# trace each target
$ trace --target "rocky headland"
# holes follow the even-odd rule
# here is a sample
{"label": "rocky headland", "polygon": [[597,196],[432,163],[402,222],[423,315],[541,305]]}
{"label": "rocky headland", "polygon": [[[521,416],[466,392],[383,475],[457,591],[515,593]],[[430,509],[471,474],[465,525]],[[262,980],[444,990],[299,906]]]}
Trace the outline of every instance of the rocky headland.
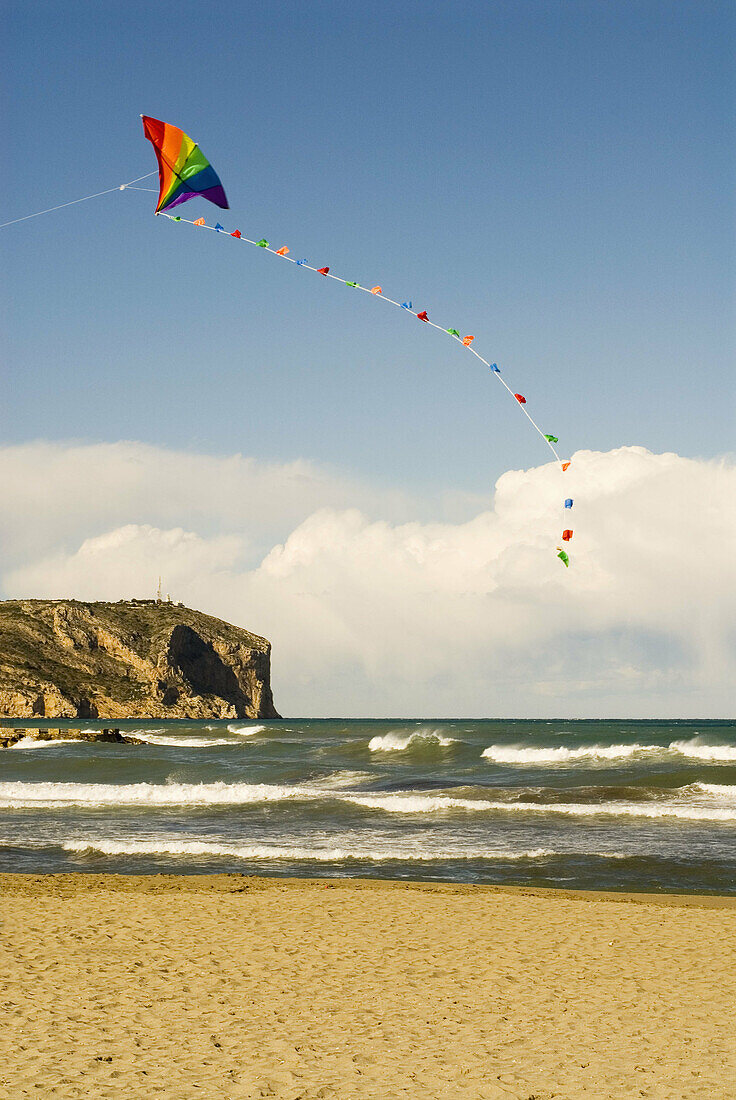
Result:
{"label": "rocky headland", "polygon": [[86,603],[74,600],[0,600],[0,718],[84,718],[88,719],[163,718],[277,718],[270,685],[270,643],[263,638],[215,618],[176,604],[147,600]]}

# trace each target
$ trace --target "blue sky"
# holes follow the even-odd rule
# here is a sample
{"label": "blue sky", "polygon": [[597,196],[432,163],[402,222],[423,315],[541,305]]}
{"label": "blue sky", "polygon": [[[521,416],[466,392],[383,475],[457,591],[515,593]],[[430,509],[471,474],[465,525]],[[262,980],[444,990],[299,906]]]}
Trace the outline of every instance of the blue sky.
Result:
{"label": "blue sky", "polygon": [[[376,282],[447,324],[475,334],[479,351],[498,361],[544,427],[560,436],[565,450],[633,445],[706,457],[733,449],[733,329],[734,7],[728,3],[627,2],[325,3],[97,3],[6,3],[3,220],[129,180],[155,166],[138,117],[141,111],[178,124],[199,141],[221,175],[232,206],[223,223],[280,244],[362,283]],[[300,457],[337,466],[387,485],[484,492],[503,470],[545,461],[545,450],[503,391],[471,358],[403,314],[233,242],[152,218],[155,195],[133,192],[112,195],[1,231],[6,296],[1,425],[6,443],[33,439],[136,440],[157,445],[283,461]],[[210,217],[216,211],[197,199],[187,210]]]}
{"label": "blue sky", "polygon": [[[176,598],[270,638],[278,705],[287,714],[727,716],[733,711],[736,529],[734,445],[734,7],[731,3],[594,0],[424,3],[43,3],[4,4],[5,165],[0,222],[131,180],[156,166],[138,117],[142,112],[178,124],[199,142],[223,179],[232,209],[224,214],[198,199],[183,210],[260,238],[429,312],[431,319],[474,335],[479,352],[499,363],[535,418],[576,460],[564,475],[503,388],[471,356],[403,312],[224,237],[154,218],[155,193],[118,192],[1,230],[4,364],[0,385],[0,590],[4,596],[116,598],[154,593],[159,575]],[[563,492],[575,498],[570,570],[556,558]]]}

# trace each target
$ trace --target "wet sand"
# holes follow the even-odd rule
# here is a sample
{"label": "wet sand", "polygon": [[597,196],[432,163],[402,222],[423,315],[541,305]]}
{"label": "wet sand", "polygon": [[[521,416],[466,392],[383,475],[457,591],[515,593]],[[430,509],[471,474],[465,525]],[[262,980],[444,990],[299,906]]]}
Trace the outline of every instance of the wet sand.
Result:
{"label": "wet sand", "polygon": [[626,1100],[631,1097],[719,1100],[736,1097],[736,899],[614,894],[349,880],[284,880],[229,876],[1,875],[0,885],[0,1097],[61,1097],[282,1098],[291,1099],[489,1098]]}

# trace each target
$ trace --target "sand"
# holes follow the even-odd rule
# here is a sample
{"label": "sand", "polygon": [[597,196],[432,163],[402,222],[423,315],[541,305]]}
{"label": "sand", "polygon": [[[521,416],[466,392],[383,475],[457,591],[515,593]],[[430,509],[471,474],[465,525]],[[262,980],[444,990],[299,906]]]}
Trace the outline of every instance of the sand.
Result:
{"label": "sand", "polygon": [[25,1097],[320,1098],[522,1098],[709,1098],[736,1098],[736,899],[588,893],[358,881],[272,880],[233,876],[193,877],[42,876],[0,875],[0,1097]]}

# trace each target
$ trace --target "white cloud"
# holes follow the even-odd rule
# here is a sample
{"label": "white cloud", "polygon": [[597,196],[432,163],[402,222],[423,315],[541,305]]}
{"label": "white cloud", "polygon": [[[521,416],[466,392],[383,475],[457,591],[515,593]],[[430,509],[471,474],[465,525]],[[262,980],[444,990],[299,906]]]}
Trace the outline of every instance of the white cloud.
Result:
{"label": "white cloud", "polygon": [[[75,549],[83,539],[129,523],[184,527],[205,535],[219,534],[225,524],[228,530],[247,531],[250,554],[261,554],[319,507],[359,507],[369,514],[394,520],[427,514],[427,503],[399,490],[370,486],[358,479],[303,460],[286,463],[264,462],[238,454],[221,456],[169,450],[140,443],[124,442],[93,444],[37,442],[0,448],[0,546],[5,567],[57,548]],[[454,518],[481,506],[476,497],[457,493],[432,503],[433,514]]]}
{"label": "white cloud", "polygon": [[84,541],[76,552],[70,553],[60,551],[9,576],[10,588],[20,583],[24,593],[47,598],[63,598],[72,595],[80,599],[118,599],[143,591],[147,594],[155,588],[158,575],[165,579],[166,587],[175,590],[195,576],[215,577],[219,570],[231,568],[242,556],[243,540],[237,534],[206,538],[179,528],[162,530],[150,525],[129,524]]}
{"label": "white cloud", "polygon": [[[397,493],[382,519],[372,518],[384,496],[336,477],[320,479],[307,464],[307,486],[301,495],[293,488],[293,467],[263,467],[244,459],[215,459],[120,444],[136,450],[140,468],[133,490],[128,480],[122,514],[130,521],[140,494],[146,515],[65,548],[76,527],[61,514],[72,493],[62,470],[78,478],[80,463],[74,449],[57,445],[56,493],[46,495],[46,529],[65,528],[57,550],[42,552],[4,575],[7,595],[69,595],[113,599],[150,590],[159,571],[176,598],[268,636],[274,645],[274,682],[277,704],[285,713],[325,715],[714,716],[732,714],[736,672],[736,506],[736,468],[727,462],[692,460],[631,447],[606,453],[580,452],[565,475],[556,464],[505,474],[498,480],[493,508],[463,522],[395,522],[412,504]],[[116,512],[102,491],[86,503],[75,530],[96,529]],[[249,547],[273,524],[272,512],[289,533],[255,564],[248,559]],[[184,457],[187,495],[197,495],[187,527],[167,527],[170,515],[184,516],[187,497],[177,493],[174,473]],[[575,529],[569,571],[554,556],[563,519]],[[253,506],[232,507],[233,484],[249,484]],[[148,483],[166,486],[160,500],[141,491]],[[207,491],[214,475],[227,482],[227,491]],[[576,499],[573,512],[562,513],[561,502],[568,494]],[[20,489],[5,477],[6,492],[19,499]],[[352,492],[361,509],[344,507]]]}

